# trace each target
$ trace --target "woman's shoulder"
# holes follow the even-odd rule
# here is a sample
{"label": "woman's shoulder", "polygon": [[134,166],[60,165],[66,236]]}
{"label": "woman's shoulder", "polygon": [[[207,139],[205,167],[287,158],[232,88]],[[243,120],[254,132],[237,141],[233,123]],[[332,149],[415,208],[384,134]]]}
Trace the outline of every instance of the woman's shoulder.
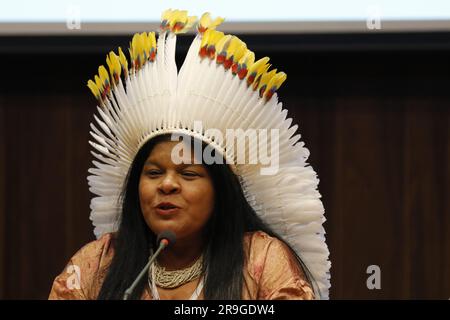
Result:
{"label": "woman's shoulder", "polygon": [[254,231],[250,232],[246,232],[244,236],[244,244],[248,246],[250,245],[252,247],[257,246],[258,248],[262,246],[262,247],[266,247],[270,245],[283,245],[283,242],[277,238],[270,235],[263,231]]}
{"label": "woman's shoulder", "polygon": [[246,266],[244,274],[244,279],[247,290],[247,296],[252,299],[312,299],[314,295],[313,291],[305,276],[304,272],[297,259],[292,251],[285,242],[262,231],[257,231],[253,232],[247,232],[244,237],[244,249],[246,260]]}
{"label": "woman's shoulder", "polygon": [[103,234],[99,239],[90,242],[79,249],[71,258],[62,272],[55,278],[49,298],[52,299],[93,299],[98,295],[99,286],[112,259],[113,254],[115,234],[113,233]]}
{"label": "woman's shoulder", "polygon": [[74,254],[70,261],[71,264],[78,266],[81,271],[86,275],[91,276],[98,276],[98,273],[105,270],[109,265],[112,259],[114,252],[114,245],[116,234],[114,233],[108,233],[103,235],[96,240],[90,242],[85,245]]}
{"label": "woman's shoulder", "polygon": [[244,239],[244,250],[248,271],[254,278],[254,280],[259,281],[263,269],[266,269],[267,263],[267,259],[276,259],[280,261],[280,258],[284,260],[288,257],[292,257],[292,254],[284,242],[279,239],[268,234],[262,231],[245,232]]}
{"label": "woman's shoulder", "polygon": [[276,237],[270,235],[263,231],[253,231],[251,232],[246,232],[244,236],[244,250],[247,257],[253,259],[259,256],[259,259],[264,259],[269,254],[272,256],[279,254],[285,255],[288,254],[292,254],[291,250],[288,247],[284,242]]}
{"label": "woman's shoulder", "polygon": [[105,256],[111,254],[114,248],[115,233],[106,233],[99,238],[86,244],[78,250],[72,258],[72,260],[78,258],[83,260],[97,258]]}

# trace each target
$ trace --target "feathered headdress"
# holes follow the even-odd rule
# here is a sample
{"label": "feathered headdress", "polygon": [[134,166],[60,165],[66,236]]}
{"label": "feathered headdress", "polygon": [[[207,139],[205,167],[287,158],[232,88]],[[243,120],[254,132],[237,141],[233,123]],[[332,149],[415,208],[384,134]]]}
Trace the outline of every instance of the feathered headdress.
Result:
{"label": "feathered headdress", "polygon": [[[224,19],[218,18],[213,21],[207,13],[202,16],[197,25],[197,34],[190,47],[179,73],[175,64],[176,34],[185,32],[193,26],[197,17],[189,17],[186,11],[168,10],[163,13],[158,39],[154,32],[134,34],[130,44],[128,61],[121,48],[108,54],[106,60],[109,71],[101,65],[94,80],[89,80],[88,86],[99,102],[98,115],[94,115],[95,123],[91,123],[93,166],[89,171],[88,180],[91,192],[95,194],[90,206],[95,235],[99,237],[104,233],[116,231],[120,222],[121,208],[118,198],[130,166],[140,147],[153,137],[167,133],[187,134],[211,145],[225,157],[239,178],[247,200],[261,218],[288,241],[302,259],[316,280],[321,298],[327,298],[330,285],[330,267],[329,254],[324,235],[324,210],[317,187],[318,179],[312,167],[305,163],[310,153],[299,140],[301,134],[295,134],[298,126],[293,124],[275,93],[286,78],[286,73],[270,69],[269,58],[265,57],[255,61],[255,54],[237,37],[214,30]],[[276,172],[271,174],[260,174],[261,165],[253,163],[236,163],[236,156],[229,146],[225,133],[227,129],[242,130],[276,130],[278,142],[278,167]],[[259,149],[250,145],[244,150],[249,157],[256,155]],[[221,139],[211,132],[223,132]],[[194,125],[200,120],[203,126]]]}

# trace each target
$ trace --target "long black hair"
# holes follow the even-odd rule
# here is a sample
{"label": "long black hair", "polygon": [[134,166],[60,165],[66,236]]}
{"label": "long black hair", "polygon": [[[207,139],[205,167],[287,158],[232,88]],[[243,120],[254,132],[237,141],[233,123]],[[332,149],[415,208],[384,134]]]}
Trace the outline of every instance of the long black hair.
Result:
{"label": "long black hair", "polygon": [[[241,299],[243,280],[244,255],[243,240],[245,232],[262,231],[273,237],[276,237],[285,243],[296,257],[310,283],[314,281],[308,269],[301,259],[289,245],[267,225],[261,220],[247,201],[238,178],[227,164],[204,164],[212,179],[215,192],[215,199],[213,212],[205,227],[204,234],[205,244],[203,264],[203,271],[207,273],[204,285],[204,299]],[[145,162],[152,150],[159,142],[170,141],[170,134],[154,137],[141,147],[133,161],[124,184],[121,196],[119,198],[122,203],[122,215],[118,231],[113,238],[114,254],[98,296],[98,299],[121,299],[124,292],[131,284],[148,261],[149,253],[155,242],[156,236],[147,225],[141,212],[138,189],[141,171]],[[148,281],[141,281],[132,294],[131,299],[140,299]]]}

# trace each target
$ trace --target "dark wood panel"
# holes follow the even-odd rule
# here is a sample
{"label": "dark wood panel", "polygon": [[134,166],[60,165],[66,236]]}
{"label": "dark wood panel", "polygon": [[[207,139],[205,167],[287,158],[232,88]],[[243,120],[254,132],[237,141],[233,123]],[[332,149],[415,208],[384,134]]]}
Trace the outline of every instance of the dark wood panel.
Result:
{"label": "dark wood panel", "polygon": [[6,116],[5,118],[4,100],[2,96],[0,96],[0,299],[3,299],[5,296],[5,267],[6,263],[5,256],[5,249],[7,245],[6,237],[5,232],[5,217],[6,219],[5,204],[6,200],[5,195],[5,187],[6,181],[5,177],[6,167],[5,155],[6,151],[5,146],[5,124]]}
{"label": "dark wood panel", "polygon": [[[7,117],[8,121],[6,125],[7,139],[7,155],[8,170],[6,177],[9,187],[6,191],[7,232],[8,244],[6,251],[8,261],[6,271],[8,279],[16,279],[5,284],[9,297],[25,298],[30,296],[37,297],[41,296],[48,272],[49,257],[59,255],[64,251],[65,234],[61,226],[64,220],[64,204],[66,200],[63,184],[64,170],[64,129],[65,123],[61,120],[64,108],[55,108],[59,97],[47,95],[48,96],[7,96]],[[59,241],[51,241],[53,236],[57,237]]]}
{"label": "dark wood panel", "polygon": [[[87,151],[87,122],[81,123],[79,115],[84,109],[75,108],[75,103],[70,101],[70,97],[48,94],[38,96],[11,96],[6,98],[6,118],[10,121],[6,122],[6,147],[8,151],[5,155],[8,166],[6,177],[8,187],[5,194],[6,202],[6,236],[8,240],[5,250],[7,259],[5,271],[7,296],[19,298],[45,298],[51,286],[52,278],[61,271],[68,258],[86,241],[91,240],[88,216],[88,204],[86,176],[88,155]],[[79,145],[84,145],[81,152]],[[83,139],[77,139],[79,134]]]}
{"label": "dark wood panel", "polygon": [[[447,112],[447,117],[439,118],[438,122],[441,129],[438,134],[442,137],[439,144],[443,150],[442,155],[442,171],[440,175],[441,180],[439,182],[438,188],[440,188],[443,195],[443,201],[441,215],[442,219],[440,229],[440,241],[442,241],[443,251],[439,253],[442,257],[441,264],[439,265],[440,275],[439,280],[441,284],[441,288],[440,295],[445,298],[449,296],[450,288],[450,273],[447,271],[450,270],[450,234],[449,230],[450,222],[450,149],[450,117]],[[448,107],[448,101],[442,101],[442,103]]]}
{"label": "dark wood panel", "polygon": [[405,211],[409,212],[412,230],[411,237],[411,257],[410,264],[412,269],[411,288],[413,294],[412,298],[430,297],[435,298],[445,298],[448,293],[448,284],[444,284],[441,280],[445,272],[440,269],[449,252],[444,250],[448,247],[443,240],[443,236],[448,230],[449,225],[445,225],[449,212],[445,212],[445,203],[449,193],[443,193],[448,187],[449,180],[442,180],[448,167],[448,159],[446,155],[448,136],[443,135],[448,127],[448,110],[433,107],[429,101],[420,101],[408,99],[407,102],[411,111],[406,115],[406,125],[405,132],[406,136],[405,165]]}
{"label": "dark wood panel", "polygon": [[[382,100],[354,99],[340,99],[336,120],[337,124],[336,131],[338,138],[336,142],[337,153],[335,165],[335,188],[340,224],[340,229],[331,228],[340,238],[342,271],[344,275],[345,282],[341,284],[344,288],[341,294],[346,298],[376,298],[395,294],[391,286],[396,287],[396,280],[392,275],[393,252],[396,248],[395,243],[398,237],[392,224],[386,224],[387,221],[393,221],[397,219],[394,205],[401,205],[397,198],[401,191],[396,183],[390,184],[391,180],[389,169],[398,166],[398,157],[389,159],[386,155],[392,144],[400,145],[396,127],[389,127],[389,117],[397,117],[388,112],[383,118],[376,106],[383,102]],[[382,290],[375,290],[369,291],[366,285],[367,274],[366,270],[369,265],[377,265],[381,268],[382,282]],[[393,164],[388,162],[394,160]]]}

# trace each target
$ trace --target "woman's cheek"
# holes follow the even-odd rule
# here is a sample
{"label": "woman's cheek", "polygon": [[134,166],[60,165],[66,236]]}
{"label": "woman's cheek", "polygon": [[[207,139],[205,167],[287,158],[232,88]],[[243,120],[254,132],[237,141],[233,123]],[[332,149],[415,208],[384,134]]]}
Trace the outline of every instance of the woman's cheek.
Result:
{"label": "woman's cheek", "polygon": [[139,188],[139,194],[141,206],[143,208],[149,209],[152,202],[152,201],[154,194],[151,189],[151,185],[147,182],[141,182]]}

